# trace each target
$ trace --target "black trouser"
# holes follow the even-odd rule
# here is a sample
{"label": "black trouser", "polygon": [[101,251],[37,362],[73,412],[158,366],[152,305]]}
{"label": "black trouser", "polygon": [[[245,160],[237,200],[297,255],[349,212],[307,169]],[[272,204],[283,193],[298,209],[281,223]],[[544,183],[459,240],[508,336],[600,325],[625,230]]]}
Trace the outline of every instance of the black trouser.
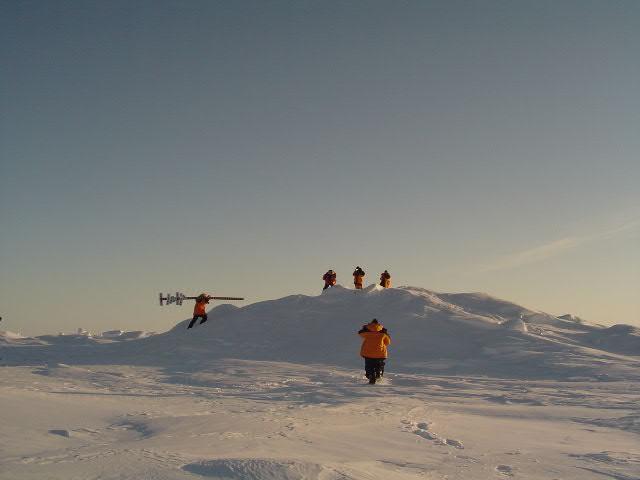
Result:
{"label": "black trouser", "polygon": [[365,373],[367,378],[379,378],[383,376],[385,364],[385,358],[369,358],[365,357]]}
{"label": "black trouser", "polygon": [[187,328],[192,328],[199,317],[200,318],[201,318],[200,324],[201,324],[207,321],[207,314],[203,314],[205,315],[194,315],[194,316]]}

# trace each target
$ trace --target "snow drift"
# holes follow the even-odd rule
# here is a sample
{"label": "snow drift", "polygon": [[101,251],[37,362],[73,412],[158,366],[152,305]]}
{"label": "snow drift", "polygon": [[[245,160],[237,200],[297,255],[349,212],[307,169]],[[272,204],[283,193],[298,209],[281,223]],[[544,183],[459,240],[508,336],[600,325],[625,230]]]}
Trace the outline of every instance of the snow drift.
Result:
{"label": "snow drift", "polygon": [[211,310],[209,322],[187,331],[186,321],[180,323],[172,330],[149,340],[149,347],[179,352],[181,356],[225,357],[262,360],[330,364],[359,368],[361,361],[358,356],[360,340],[355,331],[376,317],[391,333],[390,364],[398,371],[404,371],[488,374],[542,377],[553,376],[565,377],[602,374],[603,369],[612,374],[611,369],[595,367],[589,347],[598,346],[609,351],[640,355],[640,348],[628,338],[634,333],[616,331],[614,336],[609,329],[587,323],[564,320],[483,294],[442,294],[416,287],[405,287],[386,289],[372,285],[360,291],[337,286],[317,296],[294,295],[241,308],[223,305]]}
{"label": "snow drift", "polygon": [[56,347],[86,346],[92,343],[94,362],[103,353],[106,361],[150,365],[201,363],[222,358],[330,365],[359,368],[362,362],[358,355],[360,340],[355,332],[375,317],[388,328],[391,338],[389,369],[401,372],[489,375],[535,378],[613,378],[635,368],[637,360],[630,356],[629,362],[604,362],[595,360],[602,351],[633,356],[640,355],[640,336],[633,326],[604,327],[557,317],[478,293],[462,294],[443,294],[416,287],[403,287],[386,289],[373,285],[359,291],[347,289],[339,285],[316,296],[292,295],[279,299],[255,303],[242,308],[222,304],[210,311],[208,322],[188,330],[186,320],[179,323],[171,330],[162,334],[103,344],[87,338],[55,337],[39,337],[52,347],[46,353],[47,358],[56,361]]}

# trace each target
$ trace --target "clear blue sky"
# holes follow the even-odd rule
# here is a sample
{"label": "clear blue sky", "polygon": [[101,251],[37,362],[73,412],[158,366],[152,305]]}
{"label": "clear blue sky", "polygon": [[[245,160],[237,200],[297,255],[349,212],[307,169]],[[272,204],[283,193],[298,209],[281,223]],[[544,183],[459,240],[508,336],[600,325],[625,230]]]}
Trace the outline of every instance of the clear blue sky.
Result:
{"label": "clear blue sky", "polygon": [[316,294],[324,271],[333,267],[346,285],[356,264],[367,269],[369,284],[387,267],[398,285],[407,284],[443,291],[482,291],[555,314],[570,312],[604,324],[640,322],[640,1],[431,1],[201,1],[45,1],[3,2],[0,11],[0,263],[0,328],[30,334],[71,330],[79,326],[97,331],[113,328],[163,330],[190,314],[190,306],[159,308],[156,293],[164,290],[246,296],[250,302],[297,293]]}

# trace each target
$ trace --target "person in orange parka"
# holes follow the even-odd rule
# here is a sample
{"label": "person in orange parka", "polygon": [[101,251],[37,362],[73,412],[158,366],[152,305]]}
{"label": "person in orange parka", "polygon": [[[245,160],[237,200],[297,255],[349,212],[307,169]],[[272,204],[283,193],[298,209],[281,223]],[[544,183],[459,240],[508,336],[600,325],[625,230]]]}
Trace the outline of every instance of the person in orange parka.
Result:
{"label": "person in orange parka", "polygon": [[391,286],[391,276],[387,270],[385,270],[380,276],[380,283],[379,285],[385,288],[390,288]]}
{"label": "person in orange parka", "polygon": [[196,299],[196,303],[194,309],[193,318],[189,324],[187,328],[189,329],[193,327],[198,318],[201,318],[200,324],[205,323],[208,319],[206,311],[206,306],[209,302],[212,297],[206,294],[202,293]]}
{"label": "person in orange parka", "polygon": [[379,323],[377,319],[373,319],[369,324],[364,325],[358,333],[363,339],[360,354],[365,359],[365,374],[368,379],[370,384],[375,384],[377,379],[382,377],[387,356],[387,347],[392,342],[386,329]]}
{"label": "person in orange parka", "polygon": [[330,269],[322,277],[325,283],[323,290],[325,290],[336,285],[336,278],[337,276],[335,272],[331,269]]}
{"label": "person in orange parka", "polygon": [[363,269],[359,266],[357,266],[353,273],[355,290],[356,289],[362,289],[363,287],[363,279],[365,275],[365,273]]}

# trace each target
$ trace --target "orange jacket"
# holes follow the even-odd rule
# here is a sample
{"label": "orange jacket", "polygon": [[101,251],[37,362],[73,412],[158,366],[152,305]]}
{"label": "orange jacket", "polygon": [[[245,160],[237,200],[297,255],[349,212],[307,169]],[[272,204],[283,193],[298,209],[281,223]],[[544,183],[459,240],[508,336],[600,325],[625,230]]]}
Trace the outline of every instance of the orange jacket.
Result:
{"label": "orange jacket", "polygon": [[382,325],[375,323],[369,323],[362,328],[358,333],[363,339],[360,354],[362,357],[369,358],[387,358],[387,347],[391,342],[390,336],[386,332]]}
{"label": "orange jacket", "polygon": [[325,282],[325,284],[331,285],[335,285],[336,283],[336,278],[337,276],[335,272],[331,273],[328,272],[323,275],[323,279]]}
{"label": "orange jacket", "polygon": [[355,274],[355,273],[353,274],[354,278],[354,284],[362,286],[363,282],[364,275]]}
{"label": "orange jacket", "polygon": [[196,300],[196,303],[194,309],[194,316],[201,316],[206,314],[206,306],[209,302],[209,298],[205,296],[205,298],[200,300]]}

